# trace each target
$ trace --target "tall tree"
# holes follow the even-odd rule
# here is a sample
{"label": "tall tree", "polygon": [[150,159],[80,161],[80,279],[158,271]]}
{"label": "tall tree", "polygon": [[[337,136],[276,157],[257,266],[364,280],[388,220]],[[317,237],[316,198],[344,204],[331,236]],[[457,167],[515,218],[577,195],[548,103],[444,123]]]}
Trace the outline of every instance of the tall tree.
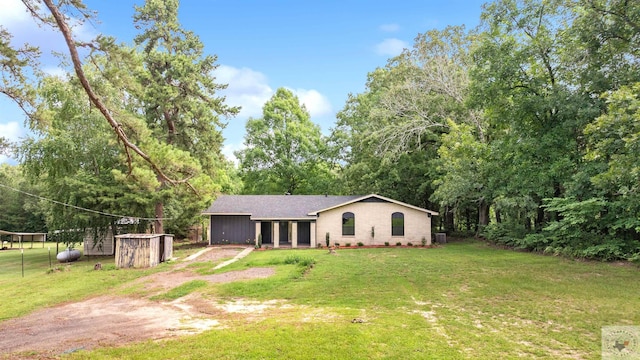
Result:
{"label": "tall tree", "polygon": [[[147,124],[154,137],[161,140],[171,147],[184,151],[201,166],[203,174],[212,178],[225,166],[221,150],[223,139],[220,131],[223,125],[219,117],[234,115],[239,109],[226,106],[223,98],[217,96],[216,92],[227,87],[216,83],[212,73],[217,66],[215,56],[204,54],[204,46],[193,32],[184,30],[178,22],[178,0],[147,0],[142,7],[137,7],[133,22],[143,32],[135,37],[135,44],[142,47],[144,71],[140,73],[139,79],[143,92],[139,95]],[[164,204],[171,198],[174,191],[182,191],[172,189],[165,178],[158,176],[159,185],[156,198],[155,215],[158,219],[155,223],[155,232],[163,232]],[[184,173],[185,178],[191,178],[199,174]]]}
{"label": "tall tree", "polygon": [[311,121],[309,113],[292,92],[280,87],[269,101],[263,106],[263,117],[248,120],[246,126],[245,144],[246,148],[236,153],[240,163],[240,173],[244,183],[244,192],[256,194],[321,194],[329,192],[333,174],[330,162],[326,160],[327,146],[319,127]]}
{"label": "tall tree", "polygon": [[[38,111],[41,115],[37,124],[30,129],[36,134],[22,143],[18,150],[26,177],[39,184],[42,196],[55,202],[41,201],[39,207],[44,213],[48,230],[64,230],[66,235],[76,235],[75,241],[81,241],[84,235],[83,229],[102,231],[113,225],[119,218],[100,215],[96,212],[142,217],[152,217],[149,211],[149,195],[154,189],[144,189],[140,182],[135,183],[117,177],[117,173],[127,173],[126,163],[122,161],[123,154],[107,123],[101,120],[101,115],[85,98],[75,95],[82,89],[76,78],[47,77],[42,80],[39,89],[39,100]],[[102,84],[100,91],[108,93],[109,84]],[[72,236],[67,236],[66,241],[74,241]],[[90,213],[77,208],[91,209]],[[61,205],[68,204],[75,207]]]}
{"label": "tall tree", "polygon": [[3,209],[0,213],[0,230],[19,232],[46,232],[47,228],[41,207],[38,199],[26,195],[23,193],[35,194],[39,194],[40,190],[38,185],[31,184],[24,176],[21,167],[7,164],[0,164],[0,207]]}

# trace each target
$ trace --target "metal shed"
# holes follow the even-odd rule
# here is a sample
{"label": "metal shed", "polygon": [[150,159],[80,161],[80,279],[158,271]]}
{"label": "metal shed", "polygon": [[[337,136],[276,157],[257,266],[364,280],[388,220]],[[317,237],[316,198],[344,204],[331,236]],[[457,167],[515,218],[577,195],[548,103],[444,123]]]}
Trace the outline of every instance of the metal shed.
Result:
{"label": "metal shed", "polygon": [[115,262],[116,268],[144,268],[157,266],[161,262],[168,260],[173,256],[173,235],[169,234],[125,234],[116,236]]}

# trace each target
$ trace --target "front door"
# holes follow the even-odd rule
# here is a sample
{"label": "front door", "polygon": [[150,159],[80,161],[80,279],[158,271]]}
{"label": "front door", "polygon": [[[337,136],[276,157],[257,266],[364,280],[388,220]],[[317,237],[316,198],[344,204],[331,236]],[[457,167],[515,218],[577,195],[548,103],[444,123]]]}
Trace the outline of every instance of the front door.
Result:
{"label": "front door", "polygon": [[261,224],[262,244],[271,244],[272,242],[272,223],[270,222],[263,221]]}
{"label": "front door", "polygon": [[289,222],[285,221],[281,221],[280,223],[279,221],[279,242],[281,245],[289,242]]}

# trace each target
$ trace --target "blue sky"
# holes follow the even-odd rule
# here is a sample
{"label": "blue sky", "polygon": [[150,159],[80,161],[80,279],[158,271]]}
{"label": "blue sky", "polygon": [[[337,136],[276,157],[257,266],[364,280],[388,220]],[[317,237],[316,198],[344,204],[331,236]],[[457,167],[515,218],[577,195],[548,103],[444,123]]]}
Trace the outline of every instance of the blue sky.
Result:
{"label": "blue sky", "polygon": [[[206,53],[217,55],[219,67],[215,74],[219,82],[228,83],[230,87],[224,91],[228,104],[242,106],[242,112],[236,117],[228,120],[228,125],[223,133],[226,139],[224,152],[229,155],[242,146],[246,118],[260,116],[262,106],[280,86],[294,91],[310,111],[312,120],[320,125],[324,133],[328,133],[335,120],[335,113],[342,109],[349,93],[359,93],[364,90],[367,73],[386,64],[387,60],[412,44],[416,35],[434,28],[440,29],[450,25],[465,25],[470,29],[478,25],[483,0],[360,1],[294,1],[288,0],[254,1],[182,0],[178,16],[183,27],[196,33],[204,44]],[[0,23],[14,34],[16,43],[30,42],[43,48],[42,66],[48,72],[56,74],[59,61],[49,55],[52,50],[64,51],[62,38],[59,34],[42,31],[27,15],[20,0],[0,0]],[[131,43],[136,31],[132,24],[133,6],[142,4],[144,0],[85,0],[88,7],[97,11],[100,23],[84,25],[76,30],[80,38],[89,39],[99,33],[114,36],[121,42]],[[0,135],[16,141],[28,135],[24,127],[25,119],[16,106],[5,98],[0,98]],[[8,160],[0,156],[0,162]]]}

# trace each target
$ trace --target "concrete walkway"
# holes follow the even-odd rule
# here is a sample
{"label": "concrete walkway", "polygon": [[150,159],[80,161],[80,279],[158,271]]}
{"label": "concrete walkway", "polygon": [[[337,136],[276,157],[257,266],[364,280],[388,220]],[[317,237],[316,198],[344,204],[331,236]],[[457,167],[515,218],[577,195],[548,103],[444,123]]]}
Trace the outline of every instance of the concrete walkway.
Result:
{"label": "concrete walkway", "polygon": [[235,256],[234,258],[221,263],[214,267],[214,270],[216,270],[226,266],[235,262],[243,258],[253,251],[255,249],[252,247],[248,247]]}
{"label": "concrete walkway", "polygon": [[212,247],[208,247],[196,253],[189,256],[182,261],[191,261],[195,259],[205,253],[212,250],[214,248]]}
{"label": "concrete walkway", "polygon": [[[239,253],[233,258],[217,265],[214,269],[215,270],[219,269],[235,262],[243,258],[253,251],[255,249],[252,247],[247,247]],[[182,261],[191,261],[197,258],[203,254],[210,251],[216,247],[208,247],[200,251],[187,257]]]}

